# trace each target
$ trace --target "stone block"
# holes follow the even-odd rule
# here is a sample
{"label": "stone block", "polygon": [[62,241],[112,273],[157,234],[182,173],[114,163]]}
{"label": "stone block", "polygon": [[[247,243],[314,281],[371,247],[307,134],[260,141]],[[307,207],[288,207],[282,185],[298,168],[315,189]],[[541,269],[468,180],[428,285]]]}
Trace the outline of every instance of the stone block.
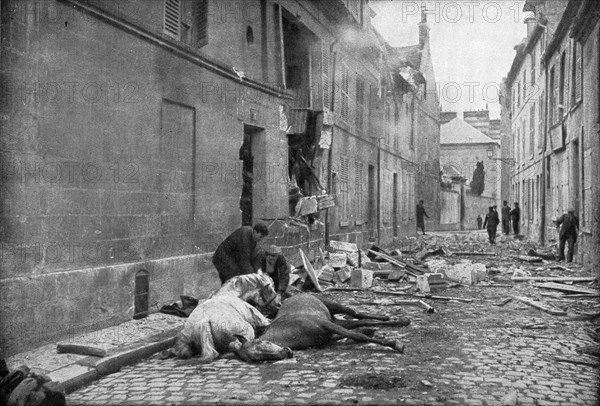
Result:
{"label": "stone block", "polygon": [[318,279],[322,281],[331,282],[333,279],[335,270],[334,269],[334,268],[328,265],[324,265],[320,270],[319,274]]}
{"label": "stone block", "polygon": [[432,273],[443,273],[446,268],[447,270],[448,266],[448,265],[446,261],[441,259],[437,260],[431,260],[426,262],[426,264],[429,269]]}
{"label": "stone block", "polygon": [[486,269],[484,264],[478,263],[473,264],[469,260],[449,267],[442,271],[449,280],[457,282],[462,284],[471,285],[477,283],[478,277],[483,279],[486,274]]}
{"label": "stone block", "polygon": [[351,277],[351,286],[361,289],[366,289],[372,287],[373,277],[373,271],[357,268],[352,270]]}
{"label": "stone block", "polygon": [[351,279],[352,267],[351,269],[349,266],[345,266],[339,269],[340,270],[335,271],[333,281],[336,282],[343,283]]}
{"label": "stone block", "polygon": [[345,266],[347,262],[347,257],[346,253],[342,252],[340,253],[330,253],[329,256],[329,265],[334,268],[340,268]]}
{"label": "stone block", "polygon": [[392,281],[398,281],[403,278],[406,274],[406,271],[401,269],[395,269],[388,275],[387,280]]}
{"label": "stone block", "polygon": [[427,275],[420,275],[416,277],[416,282],[417,290],[422,293],[430,293],[430,289],[428,281]]}
{"label": "stone block", "polygon": [[348,252],[347,255],[347,260],[348,264],[355,267],[359,266],[359,255],[358,251],[354,252]]}
{"label": "stone block", "polygon": [[357,245],[354,243],[335,241],[331,240],[329,245],[331,248],[337,251],[353,252],[357,252],[358,250]]}

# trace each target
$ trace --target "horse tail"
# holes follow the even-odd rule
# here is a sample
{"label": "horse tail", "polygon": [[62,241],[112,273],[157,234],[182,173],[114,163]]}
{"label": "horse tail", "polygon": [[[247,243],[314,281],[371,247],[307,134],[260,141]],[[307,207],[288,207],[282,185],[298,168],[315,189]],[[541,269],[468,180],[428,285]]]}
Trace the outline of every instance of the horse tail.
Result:
{"label": "horse tail", "polygon": [[191,358],[193,354],[191,344],[189,340],[180,332],[176,338],[175,343],[172,347],[167,350],[161,351],[160,356],[161,359],[176,358],[184,359]]}

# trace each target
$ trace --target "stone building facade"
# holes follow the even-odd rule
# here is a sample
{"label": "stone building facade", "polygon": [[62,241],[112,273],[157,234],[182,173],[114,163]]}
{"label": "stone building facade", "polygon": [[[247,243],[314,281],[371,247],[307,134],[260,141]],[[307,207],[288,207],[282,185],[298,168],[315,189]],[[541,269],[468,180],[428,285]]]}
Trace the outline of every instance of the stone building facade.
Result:
{"label": "stone building facade", "polygon": [[[2,114],[1,129],[2,179],[1,348],[4,356],[50,339],[139,317],[184,294],[203,298],[219,285],[210,256],[219,242],[238,226],[262,220],[270,226],[269,242],[278,243],[294,263],[299,246],[311,252],[328,239],[384,243],[396,236],[415,234],[414,209],[419,193],[415,186],[418,163],[438,159],[435,147],[435,110],[427,124],[427,143],[422,146],[418,108],[422,105],[423,75],[433,87],[434,79],[418,70],[401,73],[402,58],[395,57],[370,24],[372,13],[366,1],[247,0],[243,2],[207,0],[116,1],[90,0],[2,1]],[[289,192],[307,197],[333,193],[337,206],[300,216]]]}
{"label": "stone building facade", "polygon": [[516,48],[516,56],[506,80],[506,96],[511,100],[503,102],[504,114],[510,117],[512,129],[512,150],[515,163],[511,179],[512,200],[521,202],[523,233],[529,237],[543,242],[554,243],[558,238],[554,220],[572,206],[581,219],[581,231],[577,261],[596,266],[594,245],[597,240],[597,171],[592,163],[597,146],[598,98],[598,55],[597,40],[598,9],[594,2],[560,2],[533,0],[525,3],[525,11],[532,13],[526,20],[528,35]]}

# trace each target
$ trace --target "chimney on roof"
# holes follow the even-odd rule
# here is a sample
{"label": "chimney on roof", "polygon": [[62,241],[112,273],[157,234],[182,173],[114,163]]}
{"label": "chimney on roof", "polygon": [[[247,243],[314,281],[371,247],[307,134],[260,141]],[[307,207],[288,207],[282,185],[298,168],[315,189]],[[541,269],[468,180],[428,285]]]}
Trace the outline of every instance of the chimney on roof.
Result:
{"label": "chimney on roof", "polygon": [[430,29],[427,23],[427,12],[425,4],[422,4],[421,9],[421,22],[418,24],[419,28],[419,46],[422,50],[429,41],[429,31]]}
{"label": "chimney on roof", "polygon": [[526,24],[527,28],[527,38],[530,38],[536,28],[538,24],[538,20],[537,19],[533,13],[529,13],[529,15],[525,18],[524,23]]}
{"label": "chimney on roof", "polygon": [[444,111],[440,112],[440,124],[444,124],[452,120],[457,117],[457,112],[452,111],[442,112]]}

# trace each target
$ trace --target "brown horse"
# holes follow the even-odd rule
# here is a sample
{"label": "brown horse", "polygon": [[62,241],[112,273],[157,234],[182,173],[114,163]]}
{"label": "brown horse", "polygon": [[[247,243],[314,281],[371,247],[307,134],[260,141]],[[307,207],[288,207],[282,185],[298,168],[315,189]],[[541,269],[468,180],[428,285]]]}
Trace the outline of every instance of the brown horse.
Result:
{"label": "brown horse", "polygon": [[[372,326],[406,326],[410,324],[410,318],[400,318],[396,320],[389,320],[389,317],[362,313],[323,297],[303,293],[292,296],[283,302],[276,317],[259,338],[268,341],[282,347],[288,347],[294,350],[326,345],[342,338],[349,338],[355,341],[376,343],[403,352],[404,346],[399,340],[385,340],[372,337],[374,330],[370,329],[364,329],[357,331],[348,330],[361,327]],[[346,314],[360,320],[340,320],[333,318],[334,314]]]}
{"label": "brown horse", "polygon": [[270,322],[263,314],[249,303],[253,303],[262,308],[275,310],[281,305],[272,280],[267,274],[248,274],[231,278],[211,297],[197,306],[186,321],[183,330],[178,334],[174,346],[168,350],[161,352],[160,357],[164,359],[174,356],[180,358],[188,358],[196,354],[201,354],[199,362],[209,362],[218,357],[219,353],[229,352],[229,344],[240,336],[249,341],[256,337],[256,332],[264,329]]}

